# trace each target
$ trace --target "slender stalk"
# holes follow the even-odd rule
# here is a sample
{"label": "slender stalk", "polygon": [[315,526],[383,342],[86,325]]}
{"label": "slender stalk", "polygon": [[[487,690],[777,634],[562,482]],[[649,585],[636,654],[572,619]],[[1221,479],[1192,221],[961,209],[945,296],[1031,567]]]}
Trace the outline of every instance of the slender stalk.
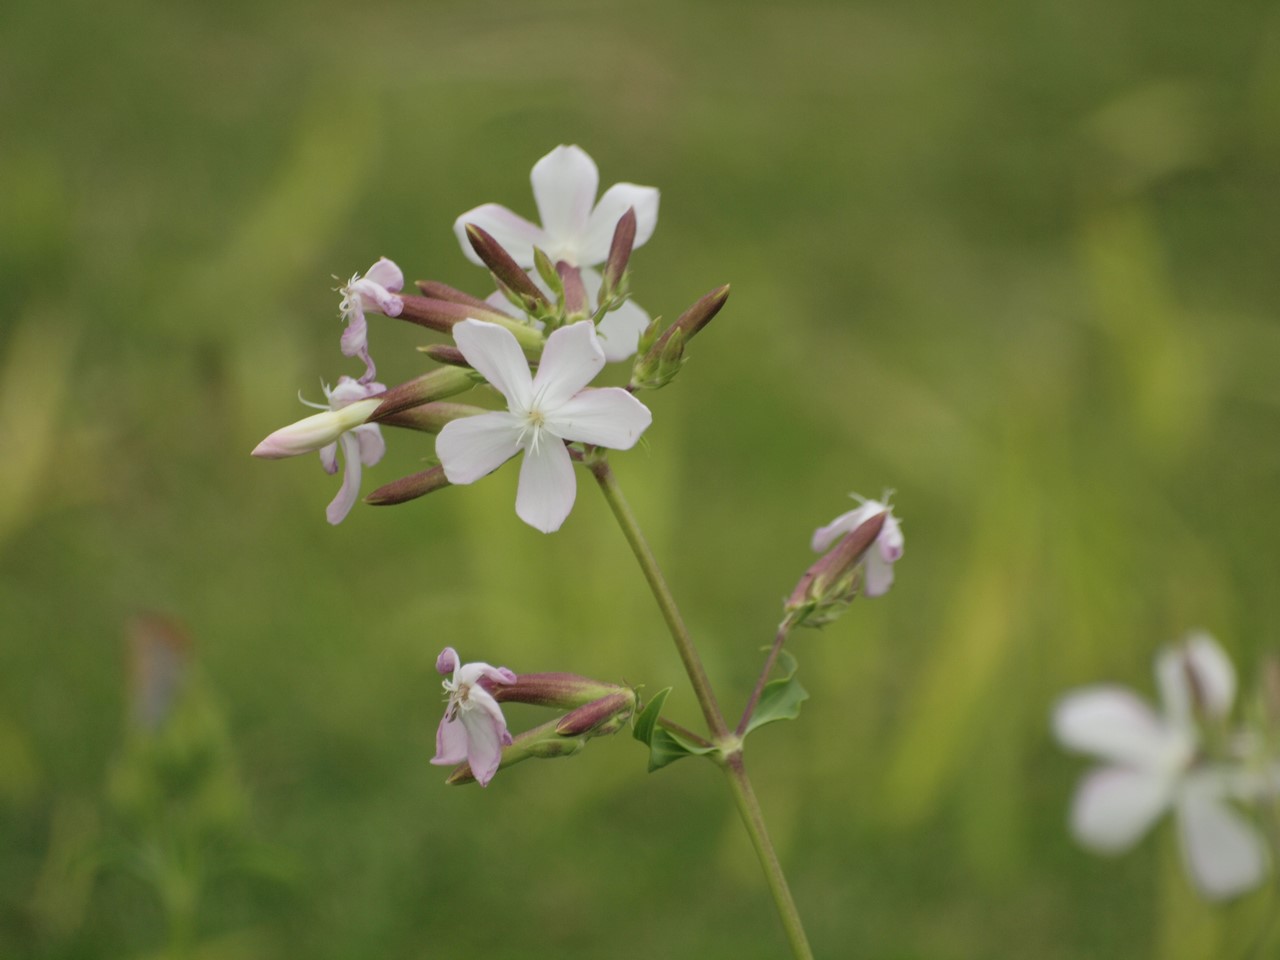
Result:
{"label": "slender stalk", "polygon": [[723,740],[729,733],[699,655],[658,564],[637,522],[618,485],[608,462],[601,453],[589,462],[589,468],[597,480],[608,503],[641,568],[670,631],[714,740]]}
{"label": "slender stalk", "polygon": [[[716,745],[720,748],[720,765],[725,772],[738,809],[758,857],[796,960],[813,960],[813,954],[780,863],[767,831],[762,812],[744,765],[740,737],[729,731],[695,646],[658,564],[603,454],[594,452],[587,462],[639,564],[672,635]],[[767,675],[781,648],[787,628],[783,625],[748,710],[753,710]]]}
{"label": "slender stalk", "polygon": [[775,639],[751,694],[735,732],[740,737],[744,735],[761,696],[769,675],[773,668],[789,635],[791,628],[790,620],[784,620],[778,629]]}

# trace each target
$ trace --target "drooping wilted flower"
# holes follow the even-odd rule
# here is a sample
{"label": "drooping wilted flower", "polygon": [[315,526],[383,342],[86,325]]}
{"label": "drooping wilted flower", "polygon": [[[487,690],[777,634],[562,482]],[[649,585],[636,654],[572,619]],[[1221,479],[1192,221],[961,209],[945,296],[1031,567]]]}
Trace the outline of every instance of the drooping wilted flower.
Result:
{"label": "drooping wilted flower", "polygon": [[453,765],[468,761],[473,776],[483,787],[491,780],[500,765],[502,747],[513,743],[500,706],[481,681],[502,685],[514,684],[517,678],[515,673],[504,667],[498,668],[482,662],[461,664],[456,651],[451,647],[446,647],[437,658],[437,671],[448,678],[442,682],[448,696],[446,709],[437,731],[437,750],[430,763],[438,765]]}
{"label": "drooping wilted flower", "polygon": [[894,578],[892,566],[903,554],[904,540],[899,521],[893,514],[891,506],[886,502],[868,499],[852,494],[860,503],[860,507],[841,515],[828,524],[815,531],[811,544],[813,551],[820,553],[825,552],[840,537],[856,529],[872,517],[880,513],[888,514],[872,549],[867,553],[865,561],[865,577],[862,591],[866,597],[877,597],[886,593],[892,585]]}
{"label": "drooping wilted flower", "polygon": [[365,383],[371,382],[376,374],[376,368],[369,354],[365,310],[376,310],[390,317],[398,317],[403,309],[403,299],[398,295],[404,284],[403,274],[397,264],[383,256],[362,277],[358,274],[353,275],[346,285],[338,289],[342,296],[340,312],[347,325],[340,342],[341,351],[347,357],[358,357],[364,361],[366,369],[358,382]]}

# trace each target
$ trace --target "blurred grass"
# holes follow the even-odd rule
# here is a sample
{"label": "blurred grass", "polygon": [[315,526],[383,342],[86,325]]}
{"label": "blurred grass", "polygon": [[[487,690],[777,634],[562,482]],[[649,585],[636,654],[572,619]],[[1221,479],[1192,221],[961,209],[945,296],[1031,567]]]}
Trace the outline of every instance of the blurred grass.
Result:
{"label": "blurred grass", "polygon": [[[1276,175],[1280,152],[1280,17],[1270,5],[1167,3],[586,3],[162,5],[17,2],[0,20],[0,557],[0,957],[159,956],[167,933],[153,897],[136,878],[105,872],[85,885],[74,850],[101,831],[108,769],[125,748],[123,625],[137,610],[164,610],[190,627],[206,684],[224,714],[256,835],[289,869],[284,878],[226,877],[207,888],[196,930],[203,956],[558,957],[777,957],[779,930],[714,771],[685,764],[646,779],[639,747],[619,737],[564,765],[524,764],[486,790],[446,790],[428,760],[439,707],[433,660],[441,645],[518,669],[565,669],[663,687],[678,718],[697,716],[672,649],[599,498],[586,482],[563,533],[546,539],[513,517],[514,471],[395,510],[360,508],[337,530],[322,521],[333,486],[310,457],[267,466],[246,452],[342,371],[333,281],[387,254],[411,274],[484,290],[448,230],[458,212],[491,199],[532,215],[528,166],[558,142],[580,142],[603,176],[662,187],[659,231],[633,261],[637,301],[669,317],[713,285],[731,281],[734,294],[675,385],[653,397],[649,447],[616,459],[619,476],[669,573],[728,707],[742,700],[784,594],[807,563],[807,535],[846,507],[845,493],[895,487],[909,545],[892,595],[795,644],[812,698],[798,724],[761,731],[751,753],[759,789],[819,955],[896,958],[1209,956],[1242,954],[1270,906],[1265,893],[1216,911],[1187,892],[1167,824],[1129,856],[1104,862],[1073,847],[1063,826],[1078,763],[1049,742],[1045,713],[1061,690],[1105,678],[1148,689],[1151,652],[1193,625],[1215,630],[1249,677],[1260,652],[1276,648],[1280,345]],[[383,380],[417,373],[419,332],[384,322],[372,329]],[[418,468],[430,445],[399,435],[367,486]]]}

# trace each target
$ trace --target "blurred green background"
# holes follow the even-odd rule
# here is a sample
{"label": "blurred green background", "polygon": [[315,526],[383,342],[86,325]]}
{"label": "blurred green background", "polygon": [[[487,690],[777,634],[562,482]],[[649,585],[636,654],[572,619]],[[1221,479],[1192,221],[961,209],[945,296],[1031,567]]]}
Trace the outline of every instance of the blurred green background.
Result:
{"label": "blurred green background", "polygon": [[[1193,626],[1215,631],[1252,685],[1259,657],[1279,643],[1280,371],[1280,14],[1270,2],[761,2],[181,3],[16,0],[0,9],[0,958],[259,957],[779,958],[786,947],[744,835],[715,769],[692,760],[646,777],[643,747],[621,736],[564,763],[524,763],[482,789],[445,787],[430,758],[441,699],[433,661],[442,645],[518,670],[568,670],[675,691],[667,706],[691,724],[698,713],[662,624],[599,495],[581,473],[578,506],[560,534],[544,538],[513,516],[515,470],[395,509],[360,506],[336,529],[322,512],[338,486],[311,456],[274,464],[248,458],[259,438],[305,413],[294,397],[359,366],[339,355],[336,282],[387,254],[410,275],[488,292],[449,230],[458,212],[491,200],[533,216],[528,168],[557,143],[579,143],[598,160],[602,180],[659,185],[663,204],[656,236],[633,259],[636,301],[668,317],[723,281],[734,293],[674,386],[646,397],[656,416],[647,447],[613,459],[732,711],[740,707],[815,528],[851,506],[844,494],[894,488],[908,543],[893,593],[794,643],[812,699],[800,720],[755,735],[749,765],[819,956],[881,958],[1242,957],[1275,904],[1269,892],[1209,908],[1187,888],[1168,821],[1129,855],[1105,861],[1077,849],[1064,830],[1070,791],[1087,764],[1054,747],[1047,712],[1064,689],[1107,678],[1149,691],[1152,653]],[[167,746],[129,740],[128,620],[147,611],[182,624],[199,670]],[[374,316],[371,343],[386,383],[416,375],[426,332]],[[364,490],[420,468],[430,439],[398,432]],[[141,800],[129,778],[154,760],[180,804]],[[513,727],[541,719],[513,708]]]}

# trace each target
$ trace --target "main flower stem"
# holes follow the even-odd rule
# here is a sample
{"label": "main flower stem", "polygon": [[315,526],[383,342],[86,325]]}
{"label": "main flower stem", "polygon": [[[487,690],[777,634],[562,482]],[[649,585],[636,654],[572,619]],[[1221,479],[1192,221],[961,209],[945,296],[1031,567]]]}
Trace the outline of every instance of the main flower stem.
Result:
{"label": "main flower stem", "polygon": [[766,827],[761,809],[743,762],[741,739],[729,731],[695,646],[665,579],[632,511],[624,498],[609,464],[602,453],[595,453],[587,462],[638,562],[666,622],[686,670],[714,741],[721,751],[721,767],[725,772],[739,812],[758,857],[796,960],[814,960],[799,914]]}

